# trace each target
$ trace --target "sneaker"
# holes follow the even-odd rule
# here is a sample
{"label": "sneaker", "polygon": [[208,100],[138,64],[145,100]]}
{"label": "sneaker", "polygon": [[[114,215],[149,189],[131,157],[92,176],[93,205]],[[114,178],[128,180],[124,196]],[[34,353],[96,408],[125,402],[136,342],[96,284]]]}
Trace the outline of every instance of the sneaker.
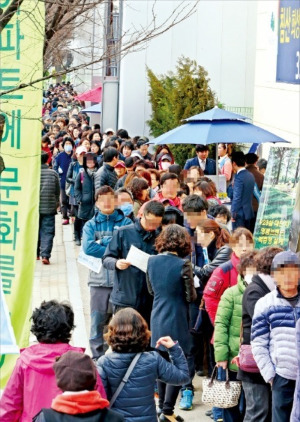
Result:
{"label": "sneaker", "polygon": [[42,257],[42,263],[45,265],[49,265],[50,263],[49,258],[45,257]]}
{"label": "sneaker", "polygon": [[179,405],[179,409],[184,410],[192,410],[193,406],[193,393],[191,390],[187,389],[186,389],[182,391],[182,394],[181,399]]}
{"label": "sneaker", "polygon": [[205,412],[206,417],[207,416],[211,416],[213,412],[212,413],[212,409]]}
{"label": "sneaker", "polygon": [[62,222],[62,225],[68,225],[69,224],[69,220],[68,219],[64,219]]}
{"label": "sneaker", "polygon": [[166,415],[162,413],[161,414],[159,417],[159,421],[165,421],[176,422],[176,421],[180,422],[184,422],[184,420],[181,416],[177,415],[177,416],[174,414],[170,415]]}
{"label": "sneaker", "polygon": [[80,239],[76,239],[75,241],[75,245],[80,246],[81,246],[81,240]]}
{"label": "sneaker", "polygon": [[37,256],[36,260],[40,260],[40,256]]}

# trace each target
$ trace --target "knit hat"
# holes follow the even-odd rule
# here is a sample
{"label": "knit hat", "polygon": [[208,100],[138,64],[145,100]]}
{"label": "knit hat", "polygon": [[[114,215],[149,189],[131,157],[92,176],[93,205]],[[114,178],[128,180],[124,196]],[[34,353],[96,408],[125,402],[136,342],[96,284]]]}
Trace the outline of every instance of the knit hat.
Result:
{"label": "knit hat", "polygon": [[280,267],[292,265],[293,266],[299,266],[300,268],[300,260],[297,255],[297,254],[291,251],[284,251],[275,255],[272,262],[271,266],[271,270],[274,271]]}
{"label": "knit hat", "polygon": [[55,374],[57,386],[63,391],[71,391],[94,390],[97,379],[97,375],[96,368],[92,360],[88,355],[79,352],[69,351],[57,358],[57,360],[53,367]]}

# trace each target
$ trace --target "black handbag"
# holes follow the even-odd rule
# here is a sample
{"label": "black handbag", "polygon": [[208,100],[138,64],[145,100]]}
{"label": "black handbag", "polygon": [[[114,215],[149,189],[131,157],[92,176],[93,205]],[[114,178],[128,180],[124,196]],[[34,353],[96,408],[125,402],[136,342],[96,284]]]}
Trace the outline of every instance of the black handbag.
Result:
{"label": "black handbag", "polygon": [[203,299],[202,299],[200,304],[197,318],[194,327],[190,329],[191,334],[198,336],[199,335],[203,335],[209,337],[211,337],[213,333],[214,329],[208,314],[205,308],[205,304]]}

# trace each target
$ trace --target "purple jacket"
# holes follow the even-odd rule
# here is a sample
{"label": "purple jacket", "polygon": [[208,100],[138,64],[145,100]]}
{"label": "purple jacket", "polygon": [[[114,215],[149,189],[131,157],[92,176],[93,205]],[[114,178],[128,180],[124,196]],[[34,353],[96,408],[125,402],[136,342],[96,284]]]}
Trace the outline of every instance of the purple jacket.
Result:
{"label": "purple jacket", "polygon": [[[65,343],[47,344],[43,343],[39,343],[22,350],[11,376],[6,386],[0,401],[0,418],[1,422],[31,422],[33,417],[43,408],[50,408],[52,400],[62,391],[56,385],[55,375],[52,367],[55,362],[55,358],[71,350],[84,353],[84,349],[72,346]],[[107,398],[101,381],[99,377],[97,389],[100,393],[102,397]]]}

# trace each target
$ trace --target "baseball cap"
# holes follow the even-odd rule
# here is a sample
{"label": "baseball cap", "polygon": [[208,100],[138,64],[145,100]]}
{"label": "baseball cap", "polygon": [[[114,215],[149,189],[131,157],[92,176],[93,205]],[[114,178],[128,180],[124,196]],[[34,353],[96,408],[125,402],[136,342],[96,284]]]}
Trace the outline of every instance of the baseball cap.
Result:
{"label": "baseball cap", "polygon": [[77,146],[76,153],[76,154],[81,155],[79,154],[86,153],[88,152],[86,147],[84,146],[79,146],[78,148]]}
{"label": "baseball cap", "polygon": [[287,266],[291,265],[300,267],[300,260],[297,254],[291,251],[284,251],[275,255],[272,262],[271,267],[271,271],[274,271],[279,268],[283,266]]}
{"label": "baseball cap", "polygon": [[125,168],[125,163],[122,161],[118,161],[116,165],[113,167],[117,168],[115,167],[121,167]]}

